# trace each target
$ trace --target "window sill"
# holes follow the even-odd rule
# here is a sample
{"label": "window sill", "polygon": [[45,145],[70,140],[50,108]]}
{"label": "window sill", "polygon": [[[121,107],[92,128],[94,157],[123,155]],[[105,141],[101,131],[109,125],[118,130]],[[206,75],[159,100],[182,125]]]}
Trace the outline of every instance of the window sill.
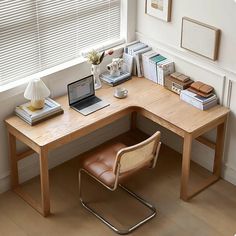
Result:
{"label": "window sill", "polygon": [[[87,59],[82,56],[72,60],[56,66],[43,71],[38,73],[24,78],[13,82],[11,82],[5,85],[0,86],[0,100],[5,100],[9,98],[17,95],[23,93],[29,81],[33,79],[34,78],[40,78],[45,77],[52,74],[71,67],[74,66],[81,64],[87,61]],[[120,41],[113,44],[108,47],[100,47],[101,50],[107,50],[111,48],[113,48],[116,52],[124,47],[124,40],[120,40]],[[87,52],[88,50],[84,51]]]}

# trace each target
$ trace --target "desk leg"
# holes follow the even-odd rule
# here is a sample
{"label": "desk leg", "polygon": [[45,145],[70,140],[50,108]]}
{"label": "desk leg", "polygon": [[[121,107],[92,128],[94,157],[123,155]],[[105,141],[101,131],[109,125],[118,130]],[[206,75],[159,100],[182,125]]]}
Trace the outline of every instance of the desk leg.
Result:
{"label": "desk leg", "polygon": [[189,134],[185,134],[184,139],[183,151],[182,162],[182,168],[181,185],[181,190],[180,197],[181,199],[186,201],[188,198],[188,186],[190,171],[191,152],[192,146],[192,136]]}
{"label": "desk leg", "polygon": [[188,188],[190,172],[191,151],[192,141],[192,137],[190,134],[186,134],[184,138],[184,145],[183,152],[182,167],[181,188],[181,192],[180,196],[182,200],[187,201],[201,192],[205,189],[219,180],[221,175],[221,170],[224,144],[225,132],[225,122],[220,124],[217,127],[217,134],[215,148],[215,156],[214,161],[213,174],[204,180],[190,193],[189,194]]}
{"label": "desk leg", "polygon": [[42,207],[42,213],[44,216],[48,216],[50,213],[50,204],[49,185],[49,178],[48,161],[48,157],[47,152],[45,149],[41,149],[40,154],[39,152],[40,169],[40,173],[41,189]]}
{"label": "desk leg", "polygon": [[223,153],[224,146],[225,130],[225,123],[221,123],[223,124],[218,125],[217,130],[216,144],[215,151],[214,165],[213,169],[213,173],[216,177],[220,178],[221,174],[221,170]]}
{"label": "desk leg", "polygon": [[9,141],[9,153],[10,159],[11,177],[11,189],[15,189],[19,184],[18,171],[17,161],[16,144],[16,137],[10,133],[8,133]]}

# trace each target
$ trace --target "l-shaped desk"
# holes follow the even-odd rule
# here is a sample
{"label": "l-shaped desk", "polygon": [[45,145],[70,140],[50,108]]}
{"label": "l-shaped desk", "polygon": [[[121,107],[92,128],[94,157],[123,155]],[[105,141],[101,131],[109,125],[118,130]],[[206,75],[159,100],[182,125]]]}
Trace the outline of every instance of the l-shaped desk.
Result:
{"label": "l-shaped desk", "polygon": [[[186,201],[217,181],[220,177],[225,133],[225,126],[229,109],[222,106],[218,105],[207,111],[201,111],[180,100],[179,96],[152,82],[146,79],[133,77],[133,79],[123,84],[129,91],[128,97],[124,99],[118,99],[113,96],[114,88],[104,85],[102,89],[95,92],[97,96],[109,102],[111,105],[88,116],[84,116],[69,107],[67,96],[63,96],[56,99],[62,106],[64,110],[64,114],[50,119],[32,127],[16,116],[13,116],[5,120],[9,136],[9,145],[11,165],[11,188],[27,202],[44,216],[50,215],[49,171],[48,168],[48,153],[50,151],[109,124],[127,115],[131,114],[131,127],[133,130],[136,126],[136,119],[137,113],[144,116],[162,126],[175,133],[184,139],[183,150],[182,165],[181,186],[180,195],[181,199]],[[215,150],[214,165],[212,175],[202,182],[198,188],[191,192],[189,190],[189,186],[191,151],[193,139],[197,139],[200,142]],[[36,203],[32,198],[21,189],[18,177],[18,161],[30,155],[35,152],[39,154],[41,189],[41,204]],[[217,135],[215,143],[202,136],[205,133],[217,127]],[[16,141],[17,139],[28,146],[30,149],[22,153],[18,153],[16,149]]]}

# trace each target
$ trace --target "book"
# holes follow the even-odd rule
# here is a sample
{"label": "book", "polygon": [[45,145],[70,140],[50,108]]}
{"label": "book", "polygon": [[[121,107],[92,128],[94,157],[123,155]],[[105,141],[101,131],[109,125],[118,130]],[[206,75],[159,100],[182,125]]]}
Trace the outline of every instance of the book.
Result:
{"label": "book", "polygon": [[47,118],[63,113],[63,109],[62,109],[60,104],[49,98],[46,98],[44,107],[42,109],[36,110],[31,106],[31,102],[28,102],[19,106],[16,107],[15,110],[16,115],[18,116],[28,123],[28,124],[33,125],[42,121],[46,119]]}
{"label": "book", "polygon": [[136,41],[134,41],[126,44],[124,48],[124,53],[127,53],[128,55],[128,48],[133,45],[141,42],[138,40]]}
{"label": "book", "polygon": [[38,110],[34,109],[31,105],[31,102],[28,102],[19,106],[16,107],[17,111],[20,110],[21,110],[25,111],[26,115],[30,117],[31,120],[39,119],[40,118],[46,116],[46,115],[51,113],[55,111],[61,110],[61,105],[53,100],[49,98],[47,98],[46,97],[44,106],[43,108]]}
{"label": "book", "polygon": [[[216,97],[215,99],[210,101],[210,102],[204,104],[201,102],[195,99],[194,98],[187,95],[181,91],[180,95],[180,99],[188,103],[201,110],[207,110],[217,105],[217,103],[218,99]],[[185,91],[184,89],[183,91]]]}
{"label": "book", "polygon": [[157,65],[157,63],[158,63],[166,59],[166,58],[159,54],[158,54],[155,56],[150,58],[149,61],[149,68],[150,78],[153,82],[158,83]]}
{"label": "book", "polygon": [[186,90],[182,90],[181,93],[186,95],[196,100],[197,101],[198,101],[203,104],[205,104],[211,102],[213,100],[217,99],[217,97],[214,93],[211,97],[206,98],[199,95],[193,92],[188,90],[187,88]]}
{"label": "book", "polygon": [[134,54],[134,60],[136,64],[136,68],[137,74],[138,77],[142,77],[143,76],[142,61],[142,54],[151,50],[153,49],[150,47],[146,47],[144,48],[139,50],[135,52],[134,52],[133,56]]}
{"label": "book", "polygon": [[158,80],[158,84],[162,85],[163,87],[165,83],[165,81],[164,83],[165,76],[169,75],[175,71],[174,62],[169,60],[170,59],[167,59],[162,61],[158,63],[157,64],[157,68]]}
{"label": "book", "polygon": [[26,115],[21,113],[22,112],[16,112],[16,115],[27,123],[31,125],[32,126],[37,124],[48,119],[64,113],[64,111],[65,110],[61,109],[57,111],[55,111],[53,112],[44,116],[44,117],[33,120],[32,120],[27,116]]}
{"label": "book", "polygon": [[[139,42],[134,44],[133,44],[130,46],[128,46],[127,50],[126,50],[128,54],[133,56],[135,52],[147,47],[149,46],[143,43]],[[136,60],[134,60],[133,63],[133,68],[132,73],[133,75],[137,75],[137,69]]]}
{"label": "book", "polygon": [[157,83],[157,75],[156,62],[153,60],[151,60],[155,57],[153,57],[149,59],[149,76],[150,80],[156,83]]}
{"label": "book", "polygon": [[120,76],[111,76],[109,72],[105,72],[101,74],[100,77],[102,81],[111,86],[115,86],[124,82],[132,78],[131,73],[127,72],[121,72]]}
{"label": "book", "polygon": [[149,59],[157,55],[158,53],[152,50],[150,51],[149,51],[145,53],[142,54],[142,61],[143,73],[144,77],[150,80],[152,79],[150,79],[149,66]]}
{"label": "book", "polygon": [[127,77],[121,80],[114,82],[108,82],[104,80],[103,81],[104,83],[110,86],[114,87],[127,81],[132,79],[132,76],[128,76],[130,77]]}
{"label": "book", "polygon": [[131,75],[133,68],[133,61],[134,57],[133,56],[126,53],[123,53],[123,62],[124,62],[122,66],[122,71],[125,71],[130,73]]}
{"label": "book", "polygon": [[134,53],[135,52],[143,48],[147,47],[149,46],[143,43],[139,42],[139,43],[131,45],[132,46],[128,47],[128,54],[133,55]]}
{"label": "book", "polygon": [[208,100],[207,103],[205,100],[204,103],[201,99],[195,98],[197,97],[190,95],[189,97],[189,93],[186,93],[187,90],[182,90],[180,94],[180,99],[192,105],[201,110],[207,110],[211,108],[216,105],[217,105],[218,100],[216,96],[212,96],[213,98]]}

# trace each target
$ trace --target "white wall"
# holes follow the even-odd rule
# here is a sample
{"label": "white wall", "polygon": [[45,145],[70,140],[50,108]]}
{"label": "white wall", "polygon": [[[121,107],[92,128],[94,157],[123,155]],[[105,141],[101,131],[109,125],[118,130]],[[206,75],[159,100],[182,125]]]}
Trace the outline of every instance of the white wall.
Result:
{"label": "white wall", "polygon": [[219,55],[219,60],[215,64],[220,67],[236,72],[236,66],[236,29],[235,25],[236,21],[236,4],[234,0],[197,0],[199,1],[191,0],[180,0],[182,1],[172,0],[172,19],[170,23],[163,22],[151,16],[145,15],[144,10],[145,0],[138,0],[137,13],[137,21],[136,30],[145,35],[152,38],[178,49],[182,51],[180,47],[181,29],[182,16],[186,16],[191,18],[216,27],[222,30],[221,41],[221,45]]}
{"label": "white wall", "polygon": [[[217,94],[220,99],[221,104],[230,107],[232,111],[229,118],[225,149],[224,162],[222,176],[236,185],[236,149],[234,145],[236,141],[236,131],[235,127],[236,121],[236,81],[236,45],[236,5],[235,1],[231,0],[219,1],[221,0],[182,0],[180,1],[172,0],[172,18],[169,24],[151,16],[145,14],[145,0],[137,0],[137,17],[136,32],[137,38],[151,45],[155,49],[175,61],[177,70],[187,74],[195,80],[199,80],[210,84],[214,86]],[[219,55],[219,60],[215,62],[212,61],[185,50],[180,47],[181,29],[181,22],[183,16],[186,16],[221,29],[221,39]],[[211,170],[213,151],[195,141],[192,155],[194,160],[210,170]],[[164,141],[178,151],[182,151],[182,140],[176,136],[160,127],[162,131]],[[144,131],[150,132],[157,127],[152,123],[146,120],[140,119],[140,125]],[[206,135],[213,140],[215,139],[215,130]]]}

